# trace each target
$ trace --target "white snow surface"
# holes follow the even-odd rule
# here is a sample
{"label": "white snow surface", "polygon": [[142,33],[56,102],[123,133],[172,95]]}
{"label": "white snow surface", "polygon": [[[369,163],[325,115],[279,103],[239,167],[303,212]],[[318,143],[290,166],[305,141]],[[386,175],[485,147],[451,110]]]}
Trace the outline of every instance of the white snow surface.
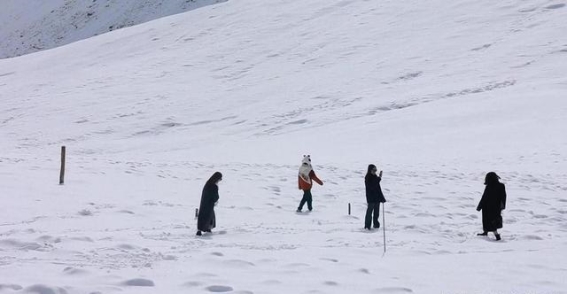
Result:
{"label": "white snow surface", "polygon": [[[293,0],[279,1],[231,0],[112,32],[50,50],[0,61],[0,293],[491,293],[567,293],[567,122],[567,6],[565,1],[491,1],[487,0],[427,1]],[[482,230],[480,214],[474,210],[484,188],[482,179],[488,171],[496,171],[507,185],[508,199],[501,241],[475,235]],[[386,251],[384,255],[383,230],[363,231],[365,204],[363,177],[369,162],[384,171]],[[196,237],[195,212],[203,184],[214,171],[223,172],[217,215],[218,226],[211,235]],[[295,214],[302,193],[297,190],[297,170],[304,154],[311,154],[315,170],[325,185],[313,187],[314,211]],[[67,146],[66,185],[58,185],[60,148]],[[352,203],[352,215],[347,214],[347,204]]]}
{"label": "white snow surface", "polygon": [[162,17],[187,11],[227,0],[70,0],[1,0],[0,6],[0,58],[9,58],[56,47],[111,31],[156,19]]}

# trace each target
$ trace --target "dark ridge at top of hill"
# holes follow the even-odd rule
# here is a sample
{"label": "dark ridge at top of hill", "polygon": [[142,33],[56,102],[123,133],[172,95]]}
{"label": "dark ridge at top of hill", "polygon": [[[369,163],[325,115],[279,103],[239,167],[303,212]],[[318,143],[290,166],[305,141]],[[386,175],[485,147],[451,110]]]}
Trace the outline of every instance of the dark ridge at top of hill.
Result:
{"label": "dark ridge at top of hill", "polygon": [[57,47],[119,29],[199,8],[204,6],[224,2],[228,0],[69,0],[52,0],[48,1],[40,0],[4,0],[0,12],[0,44],[0,59],[14,57]]}

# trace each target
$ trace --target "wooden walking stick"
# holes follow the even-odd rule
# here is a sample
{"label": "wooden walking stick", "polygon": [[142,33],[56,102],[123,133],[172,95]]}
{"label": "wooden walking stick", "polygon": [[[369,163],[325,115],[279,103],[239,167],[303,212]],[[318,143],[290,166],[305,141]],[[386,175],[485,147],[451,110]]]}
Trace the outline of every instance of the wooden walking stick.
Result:
{"label": "wooden walking stick", "polygon": [[386,237],[385,226],[386,228],[385,219],[385,202],[382,203],[383,210],[382,215],[383,213],[383,236],[384,252],[384,256],[386,252]]}

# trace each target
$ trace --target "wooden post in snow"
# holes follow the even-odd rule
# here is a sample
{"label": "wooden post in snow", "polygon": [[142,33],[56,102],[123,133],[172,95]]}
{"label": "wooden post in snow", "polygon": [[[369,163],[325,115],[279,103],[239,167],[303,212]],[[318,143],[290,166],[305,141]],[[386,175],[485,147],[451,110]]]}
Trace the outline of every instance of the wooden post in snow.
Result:
{"label": "wooden post in snow", "polygon": [[62,185],[64,184],[65,168],[66,152],[66,148],[67,147],[63,146],[61,148],[61,164],[60,177],[59,184]]}
{"label": "wooden post in snow", "polygon": [[351,205],[352,204],[348,203],[348,215],[351,215]]}

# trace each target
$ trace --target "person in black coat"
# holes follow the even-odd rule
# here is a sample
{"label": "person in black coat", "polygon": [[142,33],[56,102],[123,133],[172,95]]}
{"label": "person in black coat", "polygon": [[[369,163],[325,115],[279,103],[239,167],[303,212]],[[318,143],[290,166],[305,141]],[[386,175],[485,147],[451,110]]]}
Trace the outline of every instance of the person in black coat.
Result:
{"label": "person in black coat", "polygon": [[218,183],[222,180],[222,174],[216,171],[206,183],[203,189],[202,194],[198,216],[198,220],[197,225],[198,228],[197,235],[201,236],[203,232],[211,232],[212,229],[216,227],[216,219],[214,209],[215,204],[219,199],[218,187]]}
{"label": "person in black coat", "polygon": [[498,229],[503,227],[503,222],[501,214],[501,211],[505,209],[506,205],[506,196],[505,185],[499,182],[500,177],[495,172],[490,172],[486,175],[485,182],[485,189],[481,199],[477,207],[477,212],[482,210],[483,232],[478,234],[480,236],[484,236],[488,235],[488,232],[494,232],[497,241],[501,239]]}
{"label": "person in black coat", "polygon": [[368,167],[367,173],[365,177],[366,197],[368,205],[365,218],[365,229],[371,230],[371,220],[372,220],[374,228],[379,228],[380,224],[378,220],[379,216],[380,207],[380,203],[386,202],[383,194],[381,188],[380,183],[382,175],[382,170],[377,176],[377,169],[375,165],[371,164]]}

